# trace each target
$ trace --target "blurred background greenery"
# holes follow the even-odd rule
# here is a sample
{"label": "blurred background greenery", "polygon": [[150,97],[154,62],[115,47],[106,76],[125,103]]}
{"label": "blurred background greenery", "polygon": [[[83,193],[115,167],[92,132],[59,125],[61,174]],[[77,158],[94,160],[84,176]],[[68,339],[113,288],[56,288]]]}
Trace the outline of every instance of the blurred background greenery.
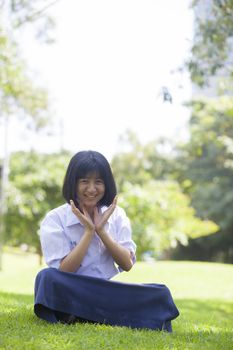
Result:
{"label": "blurred background greenery", "polygon": [[[233,3],[226,1],[210,1],[209,8],[213,14],[204,23],[201,17],[195,16],[195,34],[189,57],[181,69],[189,71],[192,82],[204,92],[186,103],[191,115],[187,128],[189,135],[188,139],[182,142],[171,139],[157,139],[144,145],[134,131],[127,130],[120,140],[127,145],[127,151],[117,153],[111,158],[111,163],[118,187],[120,205],[125,208],[132,222],[133,235],[138,247],[138,260],[168,259],[213,261],[233,263],[233,105],[232,88],[233,70],[232,53]],[[47,211],[63,203],[61,188],[66,166],[72,154],[67,150],[62,150],[56,153],[43,154],[33,150],[27,152],[19,151],[8,155],[6,143],[5,155],[1,160],[1,246],[19,247],[23,250],[36,253],[41,258],[38,230],[40,222]],[[20,57],[18,49],[20,37],[9,35],[23,26],[31,26],[35,32],[35,36],[49,44],[53,41],[51,34],[55,30],[52,18],[47,15],[46,9],[57,1],[12,1],[0,1],[1,12],[0,17],[0,102],[1,110],[0,119],[7,129],[8,120],[12,114],[26,120],[35,134],[45,132],[50,120],[50,104],[46,89],[36,85],[24,60]],[[212,78],[217,78],[216,96],[206,97],[205,90]],[[199,1],[193,1],[193,11],[197,10]],[[171,103],[167,99],[164,94],[164,102]],[[8,21],[3,20],[7,12]]]}

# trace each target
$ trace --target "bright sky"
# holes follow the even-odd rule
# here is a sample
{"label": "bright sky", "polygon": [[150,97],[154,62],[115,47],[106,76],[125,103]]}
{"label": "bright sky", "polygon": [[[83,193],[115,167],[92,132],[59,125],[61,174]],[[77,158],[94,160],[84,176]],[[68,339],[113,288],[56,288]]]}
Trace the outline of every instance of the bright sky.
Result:
{"label": "bright sky", "polygon": [[[181,65],[188,53],[192,38],[193,15],[189,7],[190,0],[61,0],[49,10],[57,24],[55,34],[57,44],[47,47],[32,42],[29,32],[22,37],[25,57],[36,74],[36,79],[49,90],[57,134],[53,136],[36,138],[29,135],[20,124],[12,123],[10,127],[9,147],[11,151],[18,149],[27,149],[33,146],[37,150],[45,152],[57,151],[62,145],[73,152],[85,149],[94,149],[103,153],[110,160],[112,155],[123,149],[123,145],[119,142],[119,136],[124,134],[127,128],[137,133],[141,141],[145,143],[162,136],[178,139],[185,137],[185,126],[189,116],[189,110],[181,105],[191,97],[191,87],[187,74],[170,74]],[[172,94],[173,104],[164,103],[160,94],[162,86],[167,86]],[[59,125],[64,125],[61,129],[59,134]]]}

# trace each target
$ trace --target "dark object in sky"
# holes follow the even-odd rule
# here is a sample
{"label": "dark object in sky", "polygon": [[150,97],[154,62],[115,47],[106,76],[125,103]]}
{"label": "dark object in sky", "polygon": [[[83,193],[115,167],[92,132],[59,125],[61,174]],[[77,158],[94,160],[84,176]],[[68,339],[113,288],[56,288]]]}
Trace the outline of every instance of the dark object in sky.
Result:
{"label": "dark object in sky", "polygon": [[163,86],[162,89],[163,102],[168,102],[172,103],[172,96],[168,89],[166,89],[168,88]]}

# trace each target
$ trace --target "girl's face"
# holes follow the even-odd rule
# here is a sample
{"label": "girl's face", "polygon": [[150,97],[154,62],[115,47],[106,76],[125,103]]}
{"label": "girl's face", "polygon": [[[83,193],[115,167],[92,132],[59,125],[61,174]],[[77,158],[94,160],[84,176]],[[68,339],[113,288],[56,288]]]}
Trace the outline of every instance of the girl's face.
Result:
{"label": "girl's face", "polygon": [[81,207],[84,206],[88,210],[92,210],[98,203],[103,197],[105,193],[105,186],[104,181],[100,178],[98,174],[94,173],[90,173],[92,174],[87,174],[86,178],[82,178],[77,181],[77,190],[76,188],[77,198],[78,202]]}

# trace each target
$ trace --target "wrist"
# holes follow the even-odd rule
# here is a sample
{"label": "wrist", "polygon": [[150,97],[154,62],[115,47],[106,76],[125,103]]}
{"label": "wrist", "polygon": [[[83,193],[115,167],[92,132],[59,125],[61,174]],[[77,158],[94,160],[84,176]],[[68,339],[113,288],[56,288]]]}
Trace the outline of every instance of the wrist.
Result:
{"label": "wrist", "polygon": [[89,236],[93,236],[95,232],[95,231],[94,227],[93,229],[91,228],[87,228],[84,233],[85,235]]}
{"label": "wrist", "polygon": [[101,237],[103,237],[107,235],[107,233],[103,227],[102,229],[96,230],[97,234]]}

